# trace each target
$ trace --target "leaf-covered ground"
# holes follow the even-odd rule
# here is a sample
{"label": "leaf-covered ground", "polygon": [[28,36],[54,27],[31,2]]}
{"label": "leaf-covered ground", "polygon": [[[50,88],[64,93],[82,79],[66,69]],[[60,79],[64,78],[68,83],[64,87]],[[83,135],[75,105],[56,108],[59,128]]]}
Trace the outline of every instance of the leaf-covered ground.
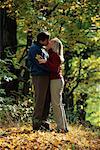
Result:
{"label": "leaf-covered ground", "polygon": [[[0,150],[100,150],[100,143],[99,136],[95,133],[89,130],[85,129],[81,126],[70,126],[70,131],[67,133],[66,134],[62,133],[56,133],[55,131],[49,132],[37,131],[34,133],[33,133],[31,125],[30,126],[26,126],[6,128],[2,127],[0,129]],[[52,125],[53,127],[53,124]]]}

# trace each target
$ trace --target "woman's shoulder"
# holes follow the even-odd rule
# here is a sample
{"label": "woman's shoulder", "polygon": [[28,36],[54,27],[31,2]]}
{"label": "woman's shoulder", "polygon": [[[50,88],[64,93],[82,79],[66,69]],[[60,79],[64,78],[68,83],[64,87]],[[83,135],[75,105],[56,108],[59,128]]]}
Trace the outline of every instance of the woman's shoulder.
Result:
{"label": "woman's shoulder", "polygon": [[55,52],[53,51],[51,55],[51,57],[56,63],[56,61],[61,62],[60,60],[60,56]]}
{"label": "woman's shoulder", "polygon": [[49,50],[49,54],[55,55],[55,56],[59,57],[59,55],[51,49]]}

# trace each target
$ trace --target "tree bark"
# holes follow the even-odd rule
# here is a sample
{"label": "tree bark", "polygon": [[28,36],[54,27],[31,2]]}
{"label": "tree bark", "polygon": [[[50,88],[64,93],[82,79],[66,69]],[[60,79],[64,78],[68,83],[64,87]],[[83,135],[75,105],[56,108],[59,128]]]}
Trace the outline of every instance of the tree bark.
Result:
{"label": "tree bark", "polygon": [[[16,48],[17,42],[17,28],[16,19],[15,15],[12,19],[8,14],[7,11],[7,8],[0,8],[0,58],[4,60],[4,59],[8,57],[7,54],[8,52],[10,57],[11,55],[16,53],[17,46]],[[3,79],[2,78],[3,83],[2,81],[2,88],[4,88],[7,96],[9,96],[12,90],[13,91],[17,91],[18,89],[18,84],[19,84],[17,79],[13,79],[13,80],[8,82]],[[9,69],[9,71],[15,74],[15,69],[13,65],[12,63],[12,65],[8,65]],[[5,50],[6,48],[6,52]]]}
{"label": "tree bark", "polygon": [[3,8],[5,9],[0,8],[0,58],[4,59],[6,56],[5,51],[4,53],[5,48],[11,49],[10,50],[10,51],[13,55],[16,51],[17,39],[17,34],[16,36],[17,30],[16,18],[15,17],[11,18],[9,17],[11,16],[8,16],[6,8]]}

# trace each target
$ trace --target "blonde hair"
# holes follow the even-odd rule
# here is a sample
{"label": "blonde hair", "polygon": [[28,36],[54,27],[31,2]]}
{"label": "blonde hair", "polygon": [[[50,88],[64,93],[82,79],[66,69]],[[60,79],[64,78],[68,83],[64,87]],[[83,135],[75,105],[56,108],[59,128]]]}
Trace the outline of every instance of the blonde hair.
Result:
{"label": "blonde hair", "polygon": [[55,52],[60,56],[61,62],[64,62],[63,49],[63,45],[61,41],[57,38],[54,38],[50,40],[54,42],[52,45],[52,48],[54,52]]}

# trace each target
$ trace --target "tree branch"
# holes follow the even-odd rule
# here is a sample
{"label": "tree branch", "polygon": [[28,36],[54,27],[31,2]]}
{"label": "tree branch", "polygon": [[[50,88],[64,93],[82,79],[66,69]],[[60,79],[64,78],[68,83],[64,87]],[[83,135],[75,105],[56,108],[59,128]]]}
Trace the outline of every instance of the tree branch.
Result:
{"label": "tree branch", "polygon": [[72,96],[73,91],[75,90],[78,85],[80,81],[79,78],[80,80],[81,67],[81,56],[79,59],[80,63],[79,64],[79,69],[78,73],[79,71],[78,76],[76,80],[77,83],[76,84],[71,90],[68,94],[68,98],[71,94]]}

